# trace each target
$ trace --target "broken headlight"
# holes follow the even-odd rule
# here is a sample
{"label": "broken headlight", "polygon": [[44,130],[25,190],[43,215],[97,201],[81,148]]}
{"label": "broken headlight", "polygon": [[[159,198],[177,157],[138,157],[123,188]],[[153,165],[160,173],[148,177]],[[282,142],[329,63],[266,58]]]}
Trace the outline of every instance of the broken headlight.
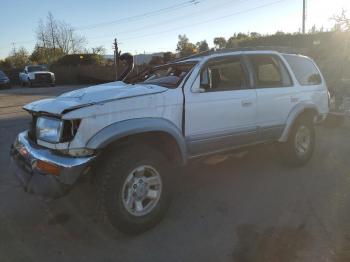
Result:
{"label": "broken headlight", "polygon": [[36,126],[36,135],[37,139],[42,140],[46,142],[53,143],[59,143],[62,131],[63,123],[60,119],[51,118],[47,117],[40,117],[37,119]]}

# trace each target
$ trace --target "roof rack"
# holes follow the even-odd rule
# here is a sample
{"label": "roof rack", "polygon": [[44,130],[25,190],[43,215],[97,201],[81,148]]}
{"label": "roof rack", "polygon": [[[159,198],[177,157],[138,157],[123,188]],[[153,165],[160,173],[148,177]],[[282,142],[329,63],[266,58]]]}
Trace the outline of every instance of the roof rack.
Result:
{"label": "roof rack", "polygon": [[263,51],[261,50],[270,51],[275,51],[283,53],[295,54],[299,54],[301,50],[302,49],[298,48],[287,46],[256,46],[252,47],[231,48],[218,49],[216,50],[213,49],[188,56],[171,61],[173,62],[177,62],[200,57],[208,56],[214,54],[220,54],[233,52],[254,51]]}

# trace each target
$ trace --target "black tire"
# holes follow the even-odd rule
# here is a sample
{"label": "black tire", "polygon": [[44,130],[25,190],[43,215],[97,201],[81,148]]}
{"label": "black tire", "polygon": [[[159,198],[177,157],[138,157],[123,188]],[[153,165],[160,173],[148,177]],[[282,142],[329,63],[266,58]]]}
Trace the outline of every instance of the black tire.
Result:
{"label": "black tire", "polygon": [[[106,216],[112,225],[120,231],[127,234],[139,234],[155,226],[161,220],[169,206],[171,194],[171,184],[169,180],[171,177],[171,166],[167,159],[159,152],[150,147],[141,145],[143,146],[133,146],[115,151],[108,154],[97,169],[97,181],[99,202]],[[162,187],[159,200],[152,210],[148,214],[141,216],[136,216],[130,213],[124,205],[122,193],[124,184],[131,171],[142,165],[146,165],[151,166],[157,170],[160,175],[162,183]]]}
{"label": "black tire", "polygon": [[25,82],[21,81],[21,86],[24,87],[25,87]]}
{"label": "black tire", "polygon": [[29,87],[33,87],[33,83],[29,80],[28,85]]}
{"label": "black tire", "polygon": [[[282,153],[281,155],[285,163],[292,166],[302,166],[306,164],[311,158],[313,154],[315,146],[315,138],[316,138],[314,125],[312,117],[302,116],[297,119],[292,128],[287,142],[281,144]],[[302,130],[309,133],[309,143],[305,143],[310,145],[305,150],[305,152],[301,152],[298,150],[297,141],[298,131],[299,133],[301,129]]]}

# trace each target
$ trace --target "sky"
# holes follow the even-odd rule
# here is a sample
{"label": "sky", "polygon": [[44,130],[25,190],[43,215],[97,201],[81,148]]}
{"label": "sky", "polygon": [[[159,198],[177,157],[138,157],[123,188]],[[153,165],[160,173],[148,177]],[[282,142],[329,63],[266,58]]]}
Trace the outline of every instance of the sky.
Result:
{"label": "sky", "polygon": [[[87,41],[87,48],[102,46],[106,48],[107,54],[112,54],[112,40],[117,37],[122,52],[129,52],[133,54],[158,52],[163,51],[175,51],[179,34],[186,34],[190,41],[194,43],[205,39],[212,48],[214,37],[222,36],[228,38],[238,32],[257,32],[262,34],[273,33],[277,31],[296,32],[300,31],[302,20],[302,0],[155,0],[149,1],[121,0],[1,0],[0,7],[0,59],[5,58],[14,46],[17,48],[23,46],[31,53],[36,42],[35,31],[41,18],[45,20],[47,13],[51,12],[57,20],[62,20],[70,24],[78,34],[83,35]],[[340,14],[342,8],[347,9],[350,17],[350,0],[307,0],[307,31],[314,25],[327,29],[331,28],[333,23],[330,19],[334,14]]]}

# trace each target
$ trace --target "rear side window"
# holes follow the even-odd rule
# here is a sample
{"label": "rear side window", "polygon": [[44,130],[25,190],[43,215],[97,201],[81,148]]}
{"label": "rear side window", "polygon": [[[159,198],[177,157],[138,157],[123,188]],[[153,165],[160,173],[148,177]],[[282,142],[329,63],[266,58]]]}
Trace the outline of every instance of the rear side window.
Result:
{"label": "rear side window", "polygon": [[304,57],[288,55],[284,55],[285,58],[291,67],[299,83],[304,86],[315,85],[319,85],[322,83],[322,79],[320,74],[318,70],[312,60],[309,59]]}
{"label": "rear side window", "polygon": [[280,59],[276,56],[272,55],[253,55],[248,57],[253,67],[255,76],[256,88],[260,88],[287,87],[292,85],[291,79],[284,65]]}

